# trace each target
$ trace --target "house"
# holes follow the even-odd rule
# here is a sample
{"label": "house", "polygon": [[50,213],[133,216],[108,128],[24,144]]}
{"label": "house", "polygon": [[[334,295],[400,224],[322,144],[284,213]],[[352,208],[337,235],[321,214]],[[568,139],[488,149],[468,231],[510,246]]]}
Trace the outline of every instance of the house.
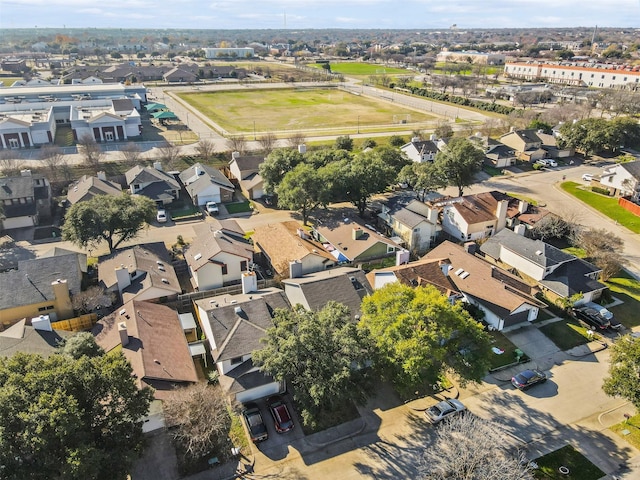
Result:
{"label": "house", "polygon": [[206,205],[207,202],[212,201],[219,203],[228,202],[232,200],[234,191],[234,186],[224,175],[221,171],[216,168],[197,163],[179,173],[179,178],[184,186],[187,193],[192,200],[194,205],[199,206]]}
{"label": "house", "polygon": [[212,356],[220,376],[220,385],[232,397],[239,402],[248,402],[267,396],[283,392],[285,387],[270,376],[263,373],[254,365],[251,358],[252,352],[262,348],[267,329],[273,326],[273,316],[276,309],[289,309],[290,305],[283,291],[275,288],[257,289],[257,280],[255,272],[248,272],[243,275],[243,293],[236,295],[225,295],[194,301],[196,316],[210,346]]}
{"label": "house", "polygon": [[259,172],[259,165],[264,162],[264,156],[243,156],[236,152],[232,152],[232,159],[229,164],[229,170],[231,175],[238,183],[243,194],[250,199],[256,199],[261,198],[264,194],[263,180]]}
{"label": "house", "polygon": [[488,137],[486,137],[480,141],[482,141],[482,145],[485,155],[484,163],[495,168],[506,168],[516,164],[517,158],[515,150],[511,147]]}
{"label": "house", "polygon": [[301,304],[306,310],[321,310],[330,300],[346,305],[349,309],[353,318],[358,319],[361,313],[360,306],[363,298],[372,293],[372,289],[363,271],[359,268],[347,267],[338,267],[331,269],[303,275],[292,268],[291,277],[282,281],[285,293],[291,305]]}
{"label": "house", "polygon": [[82,201],[86,201],[91,199],[97,195],[109,195],[116,196],[122,194],[122,188],[118,183],[112,182],[107,180],[105,172],[97,172],[97,176],[84,175],[77,181],[68,186],[67,200],[71,206]]}
{"label": "house", "polygon": [[8,326],[23,318],[33,318],[42,315],[48,315],[52,321],[67,319],[73,317],[74,313],[71,300],[72,295],[81,292],[82,274],[77,253],[57,256],[18,261],[17,269],[0,273],[0,324]]}
{"label": "house", "polygon": [[35,322],[35,326],[27,325],[27,320],[23,319],[0,333],[0,355],[10,357],[17,353],[23,353],[36,354],[46,358],[53,354],[58,353],[66,340],[76,333],[60,330],[52,330],[51,323],[47,316],[43,316],[47,318],[42,321]]}
{"label": "house", "polygon": [[577,305],[596,300],[600,297],[607,286],[597,281],[601,270],[598,267],[539,240],[532,240],[505,229],[495,235],[482,244],[480,248],[485,257],[506,264],[535,281],[543,292],[554,300],[558,298],[569,298],[574,295],[581,294],[582,298],[575,303]]}
{"label": "house", "polygon": [[420,140],[418,137],[414,138],[408,143],[400,147],[400,150],[410,159],[414,162],[422,163],[434,160],[436,155],[440,150],[435,142],[435,135],[429,140]]}
{"label": "house", "polygon": [[180,67],[176,67],[164,73],[163,78],[164,81],[170,83],[185,83],[196,82],[199,80],[198,75],[190,71],[183,69]]}
{"label": "house", "polygon": [[557,144],[557,137],[552,134],[547,134],[539,130],[536,134],[540,139],[542,143],[541,146],[546,152],[548,158],[553,158],[557,159],[570,157],[575,155],[575,149],[571,147],[560,148]]}
{"label": "house", "polygon": [[[467,244],[465,247],[446,241],[431,250],[423,259],[438,260],[443,274],[450,280],[454,290],[460,293],[465,301],[477,307],[485,313],[484,321],[496,330],[500,330],[537,319],[540,308],[547,306],[535,298],[531,287],[517,277],[499,269],[490,263],[474,255],[475,243]],[[435,274],[436,282],[441,283],[441,278]],[[405,267],[410,268],[411,263]]]}
{"label": "house", "polygon": [[640,160],[630,162],[617,164],[605,167],[600,177],[600,187],[609,189],[611,195],[629,196],[631,200],[637,203],[640,201]]}
{"label": "house", "polygon": [[382,258],[393,255],[398,250],[399,246],[376,231],[371,225],[359,223],[348,217],[337,218],[333,215],[323,218],[310,233],[313,238],[322,244],[325,249],[339,262],[359,262]]}
{"label": "house", "polygon": [[172,297],[182,292],[179,282],[164,243],[159,242],[139,245],[116,251],[105,257],[101,257],[98,264],[98,281],[109,292],[117,292],[124,303],[134,299],[139,300],[156,300],[166,297]]}
{"label": "house", "polygon": [[272,270],[282,277],[289,276],[289,270],[291,262],[296,262],[298,268],[304,274],[315,272],[336,266],[338,262],[336,258],[326,251],[321,243],[316,240],[296,221],[288,221],[279,223],[256,226],[251,238],[256,251],[270,266]]}
{"label": "house", "polygon": [[154,388],[155,398],[161,400],[166,399],[172,390],[177,386],[198,382],[198,378],[190,350],[176,311],[166,306],[143,301],[131,300],[124,304],[122,308],[97,322],[92,331],[96,339],[96,343],[106,351],[120,350],[131,364],[136,382],[139,388],[147,386]]}
{"label": "house", "polygon": [[88,270],[87,254],[66,249],[58,246],[55,246],[50,249],[40,254],[38,258],[46,258],[69,255],[75,255],[78,261],[78,267],[82,274],[86,274]]}
{"label": "house", "polygon": [[533,162],[546,157],[546,150],[543,149],[543,143],[535,129],[516,130],[512,128],[510,132],[504,134],[499,137],[499,142],[512,148],[515,152],[518,159]]}
{"label": "house", "polygon": [[438,222],[438,209],[430,207],[422,202],[415,200],[406,203],[391,199],[382,205],[382,211],[377,216],[386,227],[385,233],[392,237],[396,236],[402,239],[406,248],[412,251],[423,253],[434,244],[441,228]]}
{"label": "house", "polygon": [[214,219],[212,223],[202,223],[194,226],[195,237],[193,241],[187,248],[184,255],[195,285],[201,291],[214,289],[239,281],[242,273],[248,271],[248,267],[253,261],[254,247],[243,237],[244,233],[235,220],[225,220],[219,221]]}
{"label": "house", "polygon": [[160,206],[169,204],[178,199],[181,187],[177,180],[171,175],[163,172],[161,162],[155,162],[153,167],[144,167],[137,165],[129,170],[125,174],[126,181],[132,194],[148,196]]}
{"label": "house", "polygon": [[41,219],[47,219],[51,218],[52,195],[49,181],[42,174],[32,174],[31,170],[22,170],[20,176],[0,178],[0,201],[3,207],[3,213],[0,217],[3,230],[37,226]]}

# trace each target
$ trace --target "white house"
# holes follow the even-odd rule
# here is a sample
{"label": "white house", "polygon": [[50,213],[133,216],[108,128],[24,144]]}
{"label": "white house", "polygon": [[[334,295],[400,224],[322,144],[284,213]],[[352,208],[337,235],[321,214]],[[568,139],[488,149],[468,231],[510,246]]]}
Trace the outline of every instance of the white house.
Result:
{"label": "white house", "polygon": [[253,199],[261,198],[264,194],[264,183],[259,171],[259,165],[264,162],[264,156],[242,156],[237,152],[233,152],[231,161],[229,164],[229,171],[238,182],[242,191],[248,198]]}
{"label": "white house", "polygon": [[194,205],[201,206],[205,205],[208,201],[214,201],[218,203],[228,202],[233,198],[234,186],[224,175],[220,170],[200,163],[196,163],[180,173],[179,177],[187,193],[191,198]]}
{"label": "white house", "polygon": [[611,193],[615,195],[630,196],[633,202],[638,202],[640,195],[640,160],[631,162],[616,164],[605,168],[600,177],[600,183],[602,187],[610,189]]}
{"label": "white house", "polygon": [[159,205],[164,205],[169,204],[179,198],[180,186],[177,180],[171,175],[163,172],[161,162],[155,162],[153,167],[144,167],[137,165],[126,172],[125,177],[130,190],[131,194],[147,196],[153,200]]}
{"label": "white house", "polygon": [[424,162],[433,161],[436,155],[439,151],[438,147],[435,142],[435,137],[432,136],[431,140],[422,141],[418,138],[414,138],[408,143],[400,147],[400,150],[412,161],[421,163]]}
{"label": "white house", "polygon": [[512,197],[497,191],[492,191],[473,195],[465,196],[434,203],[431,207],[442,207],[442,229],[452,237],[460,241],[477,240],[488,237],[505,228],[507,220],[507,214],[509,203]]}

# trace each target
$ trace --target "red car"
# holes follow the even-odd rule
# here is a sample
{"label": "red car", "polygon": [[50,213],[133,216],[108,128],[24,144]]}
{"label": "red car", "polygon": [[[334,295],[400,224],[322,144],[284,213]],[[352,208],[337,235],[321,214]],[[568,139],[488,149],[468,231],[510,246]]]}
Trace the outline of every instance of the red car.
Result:
{"label": "red car", "polygon": [[284,433],[290,430],[294,427],[294,424],[288,409],[280,396],[269,397],[267,401],[268,406],[274,421],[276,432],[280,433]]}

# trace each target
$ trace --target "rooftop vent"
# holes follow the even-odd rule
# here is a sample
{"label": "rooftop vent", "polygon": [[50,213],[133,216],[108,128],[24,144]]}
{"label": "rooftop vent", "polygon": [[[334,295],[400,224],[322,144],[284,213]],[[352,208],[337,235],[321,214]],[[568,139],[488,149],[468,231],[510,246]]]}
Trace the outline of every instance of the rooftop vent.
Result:
{"label": "rooftop vent", "polygon": [[126,309],[122,309],[119,311],[119,315],[125,315],[126,313]]}
{"label": "rooftop vent", "polygon": [[166,284],[169,284],[169,280],[165,278],[162,278],[162,282]]}
{"label": "rooftop vent", "polygon": [[199,253],[194,256],[194,260],[196,260],[196,261],[202,258],[202,254],[200,253]]}

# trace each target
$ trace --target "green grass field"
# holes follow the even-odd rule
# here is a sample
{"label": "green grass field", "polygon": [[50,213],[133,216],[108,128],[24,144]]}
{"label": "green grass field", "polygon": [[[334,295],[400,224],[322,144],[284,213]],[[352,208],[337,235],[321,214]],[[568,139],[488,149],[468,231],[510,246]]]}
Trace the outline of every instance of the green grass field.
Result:
{"label": "green grass field", "polygon": [[[543,456],[535,460],[540,469],[532,471],[534,477],[538,480],[597,480],[603,477],[604,473],[573,447],[570,444],[560,449]],[[568,473],[560,473],[558,469],[563,466],[568,469]]]}
{"label": "green grass field", "polygon": [[290,131],[329,128],[336,128],[364,129],[370,126],[400,124],[403,119],[406,123],[405,128],[419,128],[421,124],[435,119],[431,115],[407,109],[390,104],[332,89],[297,90],[293,89],[251,90],[217,92],[179,93],[181,98],[230,133],[241,133]]}
{"label": "green grass field", "polygon": [[[395,74],[408,74],[406,75],[415,74],[412,71],[404,69],[384,66],[384,65],[355,62],[334,63],[330,63],[332,72],[347,75],[372,75]],[[322,68],[323,65],[311,63],[307,66],[317,68]]]}

